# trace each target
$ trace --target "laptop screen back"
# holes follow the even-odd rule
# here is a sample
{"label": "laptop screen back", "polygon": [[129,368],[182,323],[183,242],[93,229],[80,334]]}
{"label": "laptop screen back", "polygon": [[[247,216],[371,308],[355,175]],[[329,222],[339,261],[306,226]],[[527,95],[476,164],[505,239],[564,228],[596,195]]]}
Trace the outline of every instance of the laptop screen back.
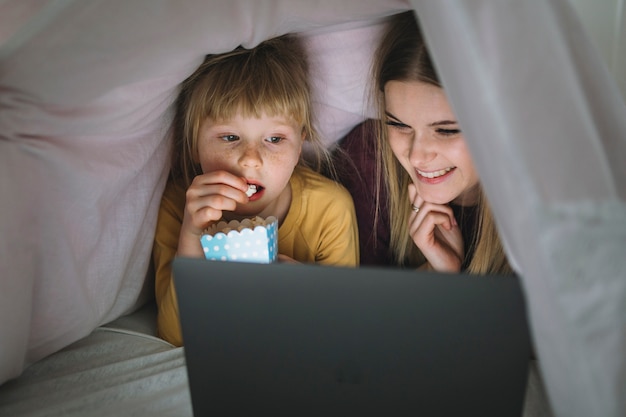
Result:
{"label": "laptop screen back", "polygon": [[484,416],[521,415],[527,378],[530,345],[524,302],[517,277],[483,277],[376,268],[345,268],[314,265],[260,264],[181,259],[174,261],[174,277],[178,298],[193,409],[196,416],[265,413],[294,416],[323,415],[479,415]]}

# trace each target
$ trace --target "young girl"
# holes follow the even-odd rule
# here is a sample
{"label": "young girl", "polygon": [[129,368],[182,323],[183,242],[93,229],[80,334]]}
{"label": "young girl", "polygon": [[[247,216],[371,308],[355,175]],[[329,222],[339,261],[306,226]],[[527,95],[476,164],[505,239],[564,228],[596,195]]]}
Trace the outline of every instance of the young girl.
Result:
{"label": "young girl", "polygon": [[439,81],[414,15],[412,11],[394,16],[389,23],[376,55],[374,71],[375,92],[379,110],[377,141],[378,165],[382,170],[388,205],[384,208],[389,214],[390,248],[395,264],[451,272],[463,270],[475,274],[512,273],[503,250],[489,206],[481,188],[480,181],[459,125]]}
{"label": "young girl", "polygon": [[[183,84],[177,103],[177,111],[174,122],[174,145],[171,174],[161,202],[153,251],[156,279],[156,299],[158,307],[158,335],[177,346],[182,345],[177,303],[171,272],[171,262],[175,256],[204,258],[200,237],[206,227],[220,220],[275,216],[279,223],[278,238],[279,260],[290,262],[312,262],[355,267],[358,263],[358,234],[353,203],[349,193],[342,186],[320,174],[331,160],[311,124],[310,95],[305,55],[297,38],[288,35],[266,41],[249,50],[240,48],[228,53],[210,56]],[[304,142],[309,143],[310,153],[305,161],[302,152]]]}

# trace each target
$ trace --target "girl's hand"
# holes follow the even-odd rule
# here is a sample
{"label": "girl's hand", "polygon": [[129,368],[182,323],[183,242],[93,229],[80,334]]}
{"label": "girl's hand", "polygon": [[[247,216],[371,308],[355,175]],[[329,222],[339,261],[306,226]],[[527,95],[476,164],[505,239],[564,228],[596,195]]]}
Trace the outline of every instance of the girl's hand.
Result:
{"label": "girl's hand", "polygon": [[237,203],[245,204],[249,200],[246,192],[248,187],[245,179],[224,171],[212,171],[195,177],[187,191],[183,222],[181,228],[179,239],[178,255],[193,257],[202,257],[203,255],[200,239],[203,231],[212,223],[221,219],[224,211],[232,211],[236,209]]}
{"label": "girl's hand", "polygon": [[301,263],[286,255],[280,254],[278,254],[277,258],[277,262],[282,263],[297,264]]}
{"label": "girl's hand", "polygon": [[451,208],[447,205],[443,205],[426,202],[418,195],[414,184],[409,184],[409,197],[412,205],[419,208],[419,212],[412,211],[409,218],[409,233],[415,243],[424,255],[433,270],[443,272],[459,272],[464,259],[464,247],[462,235]]}

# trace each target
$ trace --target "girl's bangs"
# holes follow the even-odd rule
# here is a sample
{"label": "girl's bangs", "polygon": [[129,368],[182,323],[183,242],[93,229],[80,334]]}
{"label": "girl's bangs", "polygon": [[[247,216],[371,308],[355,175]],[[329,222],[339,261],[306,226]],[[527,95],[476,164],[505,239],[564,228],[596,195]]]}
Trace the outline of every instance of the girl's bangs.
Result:
{"label": "girl's bangs", "polygon": [[204,110],[205,116],[214,120],[227,120],[238,116],[260,118],[264,116],[274,117],[282,116],[294,119],[299,124],[303,124],[307,118],[306,102],[309,97],[303,97],[301,92],[297,91],[288,92],[278,86],[273,89],[270,85],[265,88],[243,86],[233,89],[222,88],[216,86],[212,94],[208,94],[204,104]]}

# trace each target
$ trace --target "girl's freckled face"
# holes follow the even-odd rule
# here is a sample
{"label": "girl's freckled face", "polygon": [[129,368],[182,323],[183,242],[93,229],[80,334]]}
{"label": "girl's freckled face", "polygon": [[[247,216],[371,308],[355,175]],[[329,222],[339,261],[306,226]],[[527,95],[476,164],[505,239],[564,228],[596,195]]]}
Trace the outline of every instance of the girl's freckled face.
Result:
{"label": "girl's freckled face", "polygon": [[263,116],[259,118],[243,116],[239,114],[231,119],[216,121],[207,118],[201,125],[198,142],[198,157],[203,172],[223,170],[244,178],[251,184],[255,185],[258,192],[250,196],[250,203],[238,208],[239,215],[249,211],[257,214],[275,202],[288,185],[294,169],[299,161],[304,140],[302,127],[289,118]]}

